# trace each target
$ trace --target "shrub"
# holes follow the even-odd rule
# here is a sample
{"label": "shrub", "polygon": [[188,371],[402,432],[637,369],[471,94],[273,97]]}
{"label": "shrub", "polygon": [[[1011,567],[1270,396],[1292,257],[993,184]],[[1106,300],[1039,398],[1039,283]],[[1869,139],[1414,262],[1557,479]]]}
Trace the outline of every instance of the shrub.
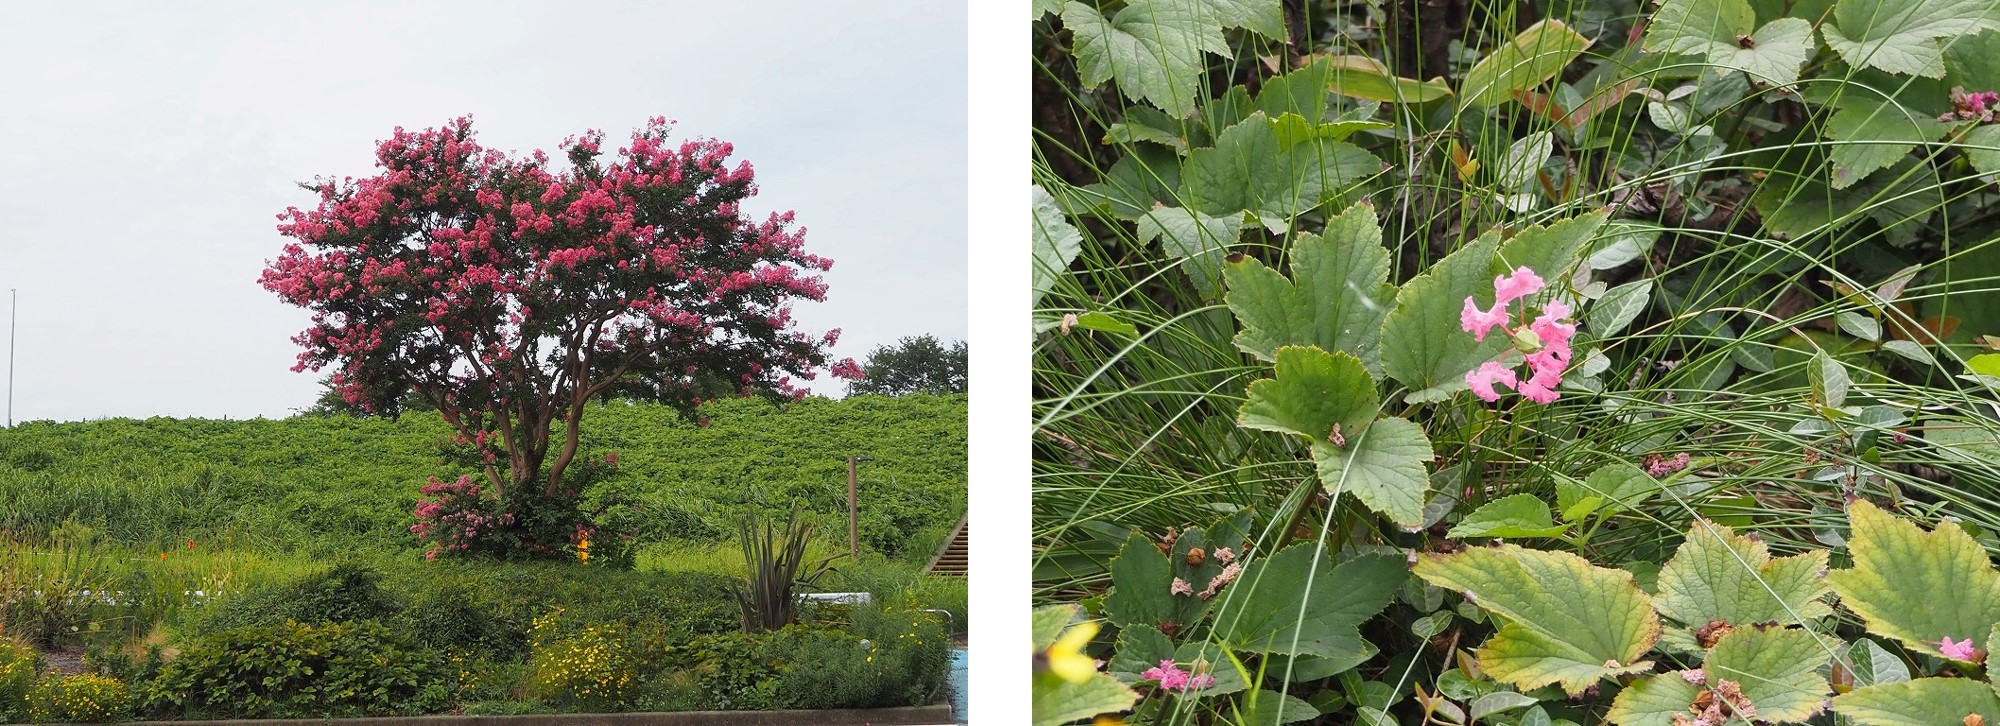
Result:
{"label": "shrub", "polygon": [[33,685],[42,665],[42,660],[39,652],[25,644],[10,638],[0,638],[0,720],[11,722],[20,718],[19,708]]}
{"label": "shrub", "polygon": [[121,721],[129,718],[133,703],[132,695],[124,682],[111,677],[95,674],[80,674],[42,680],[26,697],[27,716],[36,723],[91,723]]}
{"label": "shrub", "polygon": [[[444,652],[467,654],[475,657],[508,660],[516,659],[527,650],[526,631],[501,616],[499,607],[483,593],[464,583],[453,581],[446,581],[412,593],[407,598],[409,604],[388,622],[399,631],[412,634],[421,645]],[[420,586],[426,583],[409,583]]]}
{"label": "shrub", "polygon": [[674,667],[681,675],[669,677],[691,682],[699,696],[699,708],[710,710],[764,710],[777,708],[776,679],[787,665],[762,646],[772,634],[733,632],[696,638],[675,653]]}
{"label": "shrub", "polygon": [[146,689],[145,700],[149,712],[194,717],[313,717],[422,714],[442,709],[450,700],[437,655],[414,645],[376,621],[321,624],[284,623],[280,625],[240,628],[216,633],[187,645],[178,658],[166,664]]}
{"label": "shrub", "polygon": [[537,619],[530,636],[532,645],[531,665],[527,684],[529,697],[566,707],[602,707],[621,704],[634,684],[637,666],[629,648],[614,628],[601,624],[592,624],[574,632],[562,632],[561,610]]}
{"label": "shrub", "polygon": [[291,622],[306,624],[333,623],[389,618],[399,612],[399,605],[382,587],[383,573],[363,564],[346,562],[282,585],[251,591],[221,602],[216,611],[203,624],[202,630],[226,630],[258,626],[271,626]]}

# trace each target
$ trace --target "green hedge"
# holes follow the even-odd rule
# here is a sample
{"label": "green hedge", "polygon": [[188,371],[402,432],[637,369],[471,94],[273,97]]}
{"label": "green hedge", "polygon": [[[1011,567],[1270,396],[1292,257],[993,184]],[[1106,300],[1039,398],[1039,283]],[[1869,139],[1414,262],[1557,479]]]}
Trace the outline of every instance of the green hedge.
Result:
{"label": "green hedge", "polygon": [[[411,548],[410,514],[425,476],[451,477],[472,472],[446,455],[447,426],[434,414],[409,414],[398,420],[298,417],[283,420],[117,419],[70,423],[28,422],[0,433],[0,528],[45,533],[69,518],[133,545],[164,545],[190,539],[317,555],[337,555],[358,549]],[[618,455],[618,472],[596,492],[592,503],[608,505],[607,518],[646,541],[722,541],[734,536],[733,518],[746,504],[780,516],[794,498],[829,516],[845,513],[845,457],[853,453],[875,458],[863,467],[862,537],[874,550],[895,556],[924,543],[910,541],[951,525],[966,509],[966,396],[913,395],[900,397],[859,396],[837,401],[815,397],[781,409],[757,400],[721,400],[702,409],[709,426],[681,420],[670,408],[619,401],[593,406],[585,417],[584,456]]]}

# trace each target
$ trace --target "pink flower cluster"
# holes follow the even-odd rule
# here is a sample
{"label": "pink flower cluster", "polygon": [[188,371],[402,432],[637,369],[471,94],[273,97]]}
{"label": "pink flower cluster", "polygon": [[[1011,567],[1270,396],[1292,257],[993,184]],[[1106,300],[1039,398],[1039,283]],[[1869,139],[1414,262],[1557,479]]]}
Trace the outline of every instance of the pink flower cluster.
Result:
{"label": "pink flower cluster", "polygon": [[1199,674],[1191,674],[1181,670],[1172,659],[1161,660],[1159,666],[1145,671],[1140,674],[1142,678],[1157,681],[1162,689],[1183,692],[1203,689],[1212,686],[1215,681],[1214,677],[1205,673]]}
{"label": "pink flower cluster", "polygon": [[1971,638],[1967,638],[1963,641],[1955,642],[1948,636],[1939,641],[1940,651],[1946,658],[1958,661],[1967,662],[1977,662],[1978,654]]}
{"label": "pink flower cluster", "polygon": [[1541,290],[1546,283],[1529,268],[1520,266],[1511,274],[1495,278],[1495,302],[1490,309],[1480,310],[1472,296],[1466,297],[1461,315],[1461,327],[1481,342],[1496,327],[1513,338],[1517,352],[1523,353],[1531,374],[1526,380],[1520,379],[1508,360],[1515,351],[1510,351],[1499,359],[1488,361],[1466,374],[1465,379],[1476,395],[1488,403],[1499,399],[1495,385],[1503,385],[1538,403],[1551,403],[1560,397],[1556,389],[1572,357],[1570,341],[1576,331],[1576,325],[1567,319],[1573,311],[1561,301],[1549,301],[1542,306],[1540,315],[1529,322],[1516,326],[1508,308],[1511,303]]}
{"label": "pink flower cluster", "polygon": [[1991,91],[1968,93],[1960,86],[1952,88],[1949,98],[1955,109],[1940,116],[1938,121],[1946,123],[1954,123],[1964,121],[1976,121],[1980,123],[1991,123],[1995,121],[1995,112],[2000,110],[2000,92]]}
{"label": "pink flower cluster", "polygon": [[508,513],[494,514],[488,512],[480,487],[467,476],[462,476],[453,482],[443,482],[433,477],[419,490],[423,497],[412,512],[417,522],[410,529],[420,540],[428,540],[432,545],[425,553],[426,559],[434,559],[441,554],[470,552],[482,537],[496,529],[512,526],[513,515]]}
{"label": "pink flower cluster", "polygon": [[1670,457],[1663,457],[1656,455],[1648,455],[1644,460],[1645,467],[1649,475],[1657,478],[1666,476],[1686,469],[1692,460],[1688,452],[1680,452]]}

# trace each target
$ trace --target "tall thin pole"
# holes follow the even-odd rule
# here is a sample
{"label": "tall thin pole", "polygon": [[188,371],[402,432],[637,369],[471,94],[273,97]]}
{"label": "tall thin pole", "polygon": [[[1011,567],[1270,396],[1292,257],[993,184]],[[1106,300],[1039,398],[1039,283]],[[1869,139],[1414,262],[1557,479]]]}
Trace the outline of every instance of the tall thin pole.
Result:
{"label": "tall thin pole", "polygon": [[18,290],[10,287],[10,317],[9,340],[8,376],[7,411],[6,410],[7,427],[12,428],[12,418],[11,414],[14,385],[14,369],[15,331],[17,327],[18,311]]}
{"label": "tall thin pole", "polygon": [[858,456],[848,456],[848,496],[850,527],[850,554],[851,558],[858,560],[857,469]]}

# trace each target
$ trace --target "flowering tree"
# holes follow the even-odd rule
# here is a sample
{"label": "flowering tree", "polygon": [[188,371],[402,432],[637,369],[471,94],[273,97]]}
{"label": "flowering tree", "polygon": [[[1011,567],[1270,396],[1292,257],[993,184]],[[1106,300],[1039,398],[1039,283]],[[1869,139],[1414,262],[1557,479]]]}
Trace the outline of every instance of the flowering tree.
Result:
{"label": "flowering tree", "polygon": [[[482,460],[488,491],[501,503],[530,496],[575,498],[564,477],[577,455],[581,419],[592,396],[625,395],[662,401],[690,414],[704,399],[734,395],[793,399],[806,394],[791,381],[814,378],[839,330],[815,337],[793,329],[790,304],[799,299],[822,301],[826,288],[819,275],[832,261],[806,253],[791,211],[755,223],[739,207],[757,191],[749,162],[727,166],[732,145],[711,138],[669,143],[670,121],[654,118],[609,160],[595,131],[563,141],[568,168],[555,169],[541,150],[522,159],[479,146],[469,116],[421,133],[399,129],[377,149],[377,176],[311,184],[321,197],[316,209],[287,208],[277,229],[292,240],[262,274],[261,284],[287,302],[313,311],[312,325],[293,339],[304,348],[294,370],[333,368],[333,386],[346,401],[372,412],[393,412],[411,391],[435,408]],[[850,359],[832,365],[835,375],[859,374]]]}

